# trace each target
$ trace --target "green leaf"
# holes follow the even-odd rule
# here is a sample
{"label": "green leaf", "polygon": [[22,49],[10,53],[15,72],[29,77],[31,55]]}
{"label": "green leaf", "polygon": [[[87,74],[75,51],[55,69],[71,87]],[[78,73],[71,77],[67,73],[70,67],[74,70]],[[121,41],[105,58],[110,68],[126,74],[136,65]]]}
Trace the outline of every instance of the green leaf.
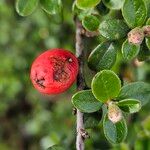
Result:
{"label": "green leaf", "polygon": [[89,9],[96,6],[99,2],[100,3],[101,0],[76,0],[76,4],[78,8],[83,9]]}
{"label": "green leaf", "polygon": [[48,148],[47,150],[65,150],[65,149],[58,145],[53,145],[53,146]]}
{"label": "green leaf", "polygon": [[132,113],[138,112],[141,108],[141,102],[139,100],[133,99],[125,99],[120,101],[119,100],[118,105],[120,108],[121,109],[125,112]]}
{"label": "green leaf", "polygon": [[117,40],[121,38],[125,37],[129,29],[125,22],[123,20],[115,19],[108,19],[104,21],[100,24],[99,30],[101,35],[110,40]]}
{"label": "green leaf", "polygon": [[34,11],[38,4],[38,0],[17,0],[16,3],[16,10],[19,15],[24,16],[28,16],[29,15]]}
{"label": "green leaf", "polygon": [[61,0],[40,0],[41,5],[44,11],[45,11],[49,14],[53,14],[52,15],[56,14],[60,14],[62,10],[62,4]]}
{"label": "green leaf", "polygon": [[117,98],[118,100],[127,99],[138,99],[141,103],[142,106],[146,104],[150,101],[150,84],[149,84],[142,82],[135,82],[133,83],[128,84],[124,86],[123,86]]}
{"label": "green leaf", "polygon": [[[147,48],[150,50],[150,37],[146,37],[145,39]],[[146,25],[150,25],[150,19],[149,17],[146,23]],[[149,2],[149,4],[150,4],[150,3]]]}
{"label": "green leaf", "polygon": [[145,3],[147,8],[147,14],[149,18],[150,16],[150,1],[148,0],[144,0]]}
{"label": "green leaf", "polygon": [[126,122],[124,118],[120,121],[115,124],[114,124],[109,120],[107,115],[105,115],[103,122],[103,127],[105,136],[110,143],[116,144],[120,143],[124,141],[127,135],[127,127]]}
{"label": "green leaf", "polygon": [[97,17],[92,15],[88,15],[87,17],[86,15],[82,21],[82,24],[85,29],[89,31],[96,31],[99,27],[100,22],[98,18]]}
{"label": "green leaf", "polygon": [[124,18],[128,25],[132,28],[139,26],[142,26],[144,24],[145,20],[147,17],[147,11],[146,6],[143,0],[125,0],[125,2],[123,6],[122,13]]}
{"label": "green leaf", "polygon": [[84,125],[86,129],[93,128],[97,127],[99,124],[102,118],[102,112],[100,111],[98,111],[96,112],[88,114],[90,113],[84,113]]}
{"label": "green leaf", "polygon": [[99,71],[105,69],[110,69],[114,64],[116,60],[117,53],[117,49],[115,43],[113,42],[104,42],[100,44],[99,44],[91,53],[88,59],[88,63],[89,67],[93,70]]}
{"label": "green leaf", "polygon": [[117,75],[112,71],[108,70],[104,70],[96,74],[92,81],[92,91],[94,95],[98,100],[102,102],[107,102],[105,101],[113,99],[117,96],[118,96],[121,86],[121,82]]}
{"label": "green leaf", "polygon": [[149,37],[145,39],[146,41],[146,45],[149,50],[150,50],[150,38]]}
{"label": "green leaf", "polygon": [[90,90],[85,90],[77,92],[74,96],[73,94],[72,101],[73,105],[82,112],[90,113],[100,110],[100,109],[102,105],[102,103],[97,100],[92,93],[92,91]]}
{"label": "green leaf", "polygon": [[122,46],[122,50],[121,48],[122,54],[125,60],[130,60],[137,56],[140,50],[140,45],[136,45],[129,43],[127,39],[126,39]]}
{"label": "green leaf", "polygon": [[125,0],[103,0],[103,2],[108,8],[113,9],[121,9],[123,6]]}
{"label": "green leaf", "polygon": [[146,43],[142,43],[141,47],[140,45],[140,50],[138,54],[138,59],[139,61],[143,61],[150,60],[150,51],[146,45]]}

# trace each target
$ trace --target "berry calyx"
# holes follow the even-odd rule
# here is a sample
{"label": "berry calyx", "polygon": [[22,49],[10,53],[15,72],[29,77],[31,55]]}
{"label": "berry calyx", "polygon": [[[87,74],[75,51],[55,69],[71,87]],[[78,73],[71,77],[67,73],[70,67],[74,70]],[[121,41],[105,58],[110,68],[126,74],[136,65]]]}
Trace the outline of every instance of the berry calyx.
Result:
{"label": "berry calyx", "polygon": [[137,27],[133,29],[128,33],[128,39],[129,43],[137,45],[140,45],[143,41],[144,37],[144,33],[143,29],[142,29],[138,27]]}
{"label": "berry calyx", "polygon": [[30,78],[35,88],[40,92],[46,94],[58,94],[63,92],[67,90],[73,83],[76,79],[78,72],[78,61],[74,54],[66,50],[62,49],[50,49],[52,50],[48,50],[37,57],[33,63],[31,69]]}
{"label": "berry calyx", "polygon": [[111,102],[108,104],[108,116],[109,120],[113,122],[114,124],[118,122],[122,119],[122,111],[120,109],[115,103]]}

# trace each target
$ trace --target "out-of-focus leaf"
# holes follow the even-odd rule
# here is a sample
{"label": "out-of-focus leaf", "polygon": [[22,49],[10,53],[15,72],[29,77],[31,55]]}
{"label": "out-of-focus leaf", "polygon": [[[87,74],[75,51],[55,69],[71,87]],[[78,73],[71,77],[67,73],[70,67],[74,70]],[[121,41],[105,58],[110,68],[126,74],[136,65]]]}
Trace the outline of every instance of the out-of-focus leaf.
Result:
{"label": "out-of-focus leaf", "polygon": [[29,15],[34,11],[38,4],[38,0],[17,0],[16,3],[16,11],[17,11],[19,15],[24,16],[28,16]]}
{"label": "out-of-focus leaf", "polygon": [[100,109],[102,105],[102,103],[97,100],[92,93],[92,91],[90,90],[82,90],[84,91],[80,91],[73,95],[72,100],[73,105],[82,112],[90,113],[100,110]]}
{"label": "out-of-focus leaf", "polygon": [[99,29],[101,35],[110,40],[117,40],[121,38],[125,37],[129,29],[125,22],[123,20],[115,19],[107,19],[105,20],[100,24]]}
{"label": "out-of-focus leaf", "polygon": [[88,63],[89,67],[93,70],[99,71],[105,69],[110,69],[114,64],[116,60],[117,52],[117,48],[115,44],[115,42],[104,42],[100,44],[91,52],[91,53],[88,59]]}
{"label": "out-of-focus leaf", "polygon": [[85,29],[89,31],[94,31],[98,29],[99,27],[100,22],[98,18],[97,17],[92,15],[88,15],[87,17],[86,15],[82,21],[82,24]]}
{"label": "out-of-focus leaf", "polygon": [[138,81],[140,82],[136,82],[128,84],[122,87],[118,97],[117,98],[118,100],[127,99],[138,99],[141,103],[142,106],[148,103],[149,101],[150,103],[150,85],[147,83],[142,82]]}
{"label": "out-of-focus leaf", "polygon": [[120,101],[119,100],[118,105],[120,108],[121,109],[125,112],[132,113],[138,112],[141,108],[141,102],[139,100],[133,99],[125,99]]}
{"label": "out-of-focus leaf", "polygon": [[101,0],[76,0],[77,7],[79,7],[81,9],[88,9],[94,7],[99,3],[100,3]]}
{"label": "out-of-focus leaf", "polygon": [[103,0],[103,2],[108,8],[113,9],[121,9],[123,5],[125,0]]}
{"label": "out-of-focus leaf", "polygon": [[109,120],[107,115],[106,114],[103,121],[103,125],[104,133],[108,141],[114,144],[116,144],[120,143],[124,141],[127,135],[127,127],[126,122],[124,118],[120,121],[115,124],[114,124]]}
{"label": "out-of-focus leaf", "polygon": [[122,46],[122,49],[121,49],[123,57],[125,60],[130,60],[136,57],[138,54],[140,50],[140,45],[136,45],[129,43],[127,39],[126,39]]}
{"label": "out-of-focus leaf", "polygon": [[108,70],[104,70],[96,74],[92,81],[92,91],[94,95],[98,100],[102,102],[107,102],[105,101],[113,99],[118,96],[121,86],[121,82],[117,75],[112,71]]}
{"label": "out-of-focus leaf", "polygon": [[42,6],[42,7],[47,13],[52,14],[57,14],[61,13],[62,8],[62,4],[61,0],[40,0],[40,2]]}
{"label": "out-of-focus leaf", "polygon": [[145,20],[147,17],[147,11],[146,6],[143,0],[125,0],[122,11],[123,16],[128,25],[132,28],[139,26],[142,26],[144,24]]}

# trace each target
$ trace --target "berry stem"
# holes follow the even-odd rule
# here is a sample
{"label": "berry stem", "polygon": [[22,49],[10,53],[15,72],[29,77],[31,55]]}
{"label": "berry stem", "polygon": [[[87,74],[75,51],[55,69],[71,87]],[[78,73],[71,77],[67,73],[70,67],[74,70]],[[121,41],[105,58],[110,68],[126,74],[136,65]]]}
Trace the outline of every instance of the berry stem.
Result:
{"label": "berry stem", "polygon": [[[82,90],[86,88],[86,86],[83,73],[84,57],[83,51],[83,47],[82,30],[82,26],[80,22],[78,21],[80,20],[75,19],[76,29],[76,55],[78,59],[79,63],[79,72],[77,78],[77,88],[78,90]],[[76,145],[76,149],[79,150],[84,150],[84,137],[82,135],[81,131],[84,130],[84,124],[83,117],[83,113],[78,110],[77,111],[77,124],[76,131],[77,129]]]}

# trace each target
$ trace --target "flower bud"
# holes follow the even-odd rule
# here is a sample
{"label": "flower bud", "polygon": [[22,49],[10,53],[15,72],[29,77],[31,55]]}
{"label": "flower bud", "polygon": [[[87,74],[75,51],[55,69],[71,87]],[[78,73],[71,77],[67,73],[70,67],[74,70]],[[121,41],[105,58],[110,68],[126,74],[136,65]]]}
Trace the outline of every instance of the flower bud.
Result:
{"label": "flower bud", "polygon": [[109,103],[108,108],[108,116],[109,120],[113,122],[114,124],[118,122],[122,119],[122,112],[118,106],[114,103]]}
{"label": "flower bud", "polygon": [[129,43],[137,45],[140,45],[142,42],[144,38],[144,33],[143,29],[142,29],[138,27],[137,27],[133,29],[128,33],[128,39]]}
{"label": "flower bud", "polygon": [[143,30],[146,37],[150,37],[150,25],[147,25],[143,27]]}

